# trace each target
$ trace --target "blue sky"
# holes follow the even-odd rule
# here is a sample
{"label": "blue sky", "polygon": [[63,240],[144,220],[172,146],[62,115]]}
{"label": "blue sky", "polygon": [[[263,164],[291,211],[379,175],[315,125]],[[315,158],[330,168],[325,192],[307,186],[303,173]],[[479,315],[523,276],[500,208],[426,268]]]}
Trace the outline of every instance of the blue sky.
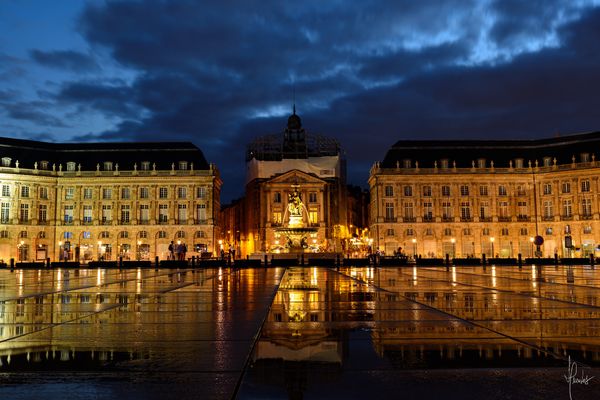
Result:
{"label": "blue sky", "polygon": [[281,132],[291,110],[292,92],[295,87],[297,108],[307,131],[337,137],[346,151],[350,182],[365,186],[370,164],[383,158],[387,149],[396,141],[406,139],[536,138],[595,130],[600,126],[599,100],[596,93],[600,83],[600,58],[596,48],[600,38],[600,1],[362,1],[308,1],[300,2],[258,1],[199,2],[195,1],[86,1],[65,0],[59,1],[0,1],[0,135],[51,141],[132,141],[189,140],[200,146],[208,159],[220,167],[225,182],[224,202],[242,194],[245,144],[258,135]]}

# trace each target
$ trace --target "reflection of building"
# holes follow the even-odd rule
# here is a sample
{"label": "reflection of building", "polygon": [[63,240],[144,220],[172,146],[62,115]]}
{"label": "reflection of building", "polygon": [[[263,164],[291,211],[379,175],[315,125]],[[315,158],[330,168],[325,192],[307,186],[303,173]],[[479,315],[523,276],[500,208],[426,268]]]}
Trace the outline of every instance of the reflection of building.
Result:
{"label": "reflection of building", "polygon": [[200,149],[190,143],[98,143],[58,144],[2,138],[0,142],[0,155],[2,163],[0,168],[1,204],[0,259],[43,260],[48,256],[53,260],[66,259],[70,260],[113,259],[122,256],[127,259],[160,257],[165,259],[170,241],[187,243],[190,256],[193,249],[212,251],[218,236],[217,219],[221,183],[218,171],[212,164],[207,163]]}
{"label": "reflection of building", "polygon": [[[239,231],[241,256],[258,252],[268,252],[285,246],[285,238],[279,236],[275,229],[282,227],[287,227],[290,221],[288,210],[288,196],[296,187],[306,211],[302,213],[303,225],[308,228],[315,228],[307,239],[307,245],[314,248],[335,250],[335,227],[346,226],[345,163],[337,140],[307,133],[302,126],[300,117],[294,113],[289,117],[287,127],[282,134],[268,135],[257,138],[249,145],[246,157],[247,163],[247,174],[245,199],[231,206],[241,208],[242,219],[239,226],[228,226],[224,229],[233,233]],[[224,209],[225,214],[236,214],[230,210]]]}
{"label": "reflection of building", "polygon": [[[397,353],[409,363],[416,358],[422,361],[428,358],[438,364],[442,360],[455,360],[459,365],[464,359],[477,364],[473,358],[488,361],[504,357],[507,362],[525,366],[523,359],[539,358],[532,366],[539,367],[542,362],[552,362],[555,358],[541,355],[534,347],[559,355],[578,354],[588,362],[600,362],[600,342],[597,335],[589,334],[599,313],[597,308],[599,292],[579,285],[568,291],[563,289],[566,283],[578,285],[589,280],[594,274],[593,270],[567,270],[567,274],[554,275],[552,284],[539,283],[536,279],[537,269],[532,266],[530,275],[525,269],[517,280],[510,269],[491,267],[487,273],[474,275],[472,271],[454,267],[449,272],[416,268],[378,268],[374,280],[382,289],[376,309],[376,320],[381,321],[402,321],[373,331],[373,342],[379,354]],[[470,278],[469,284],[464,284],[466,277]]]}
{"label": "reflection of building", "polygon": [[563,256],[586,255],[594,252],[600,240],[600,234],[598,193],[600,193],[600,161],[596,161],[593,148],[600,144],[600,133],[590,133],[542,140],[472,141],[399,141],[391,148],[382,162],[378,162],[372,167],[369,181],[371,193],[371,228],[375,246],[389,254],[400,246],[411,254],[414,245],[417,253],[423,256],[443,256],[447,254],[465,257],[482,254],[515,257],[520,253],[525,257],[532,256],[534,251],[533,240],[537,232],[545,241],[541,249],[544,256],[552,256],[556,253]]}

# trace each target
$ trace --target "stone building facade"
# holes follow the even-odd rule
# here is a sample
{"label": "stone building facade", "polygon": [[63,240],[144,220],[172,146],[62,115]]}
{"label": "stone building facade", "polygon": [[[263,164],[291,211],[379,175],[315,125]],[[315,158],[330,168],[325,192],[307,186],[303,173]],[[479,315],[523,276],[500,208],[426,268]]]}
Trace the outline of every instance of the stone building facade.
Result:
{"label": "stone building facade", "polygon": [[533,256],[535,251],[534,238],[539,235],[545,240],[541,248],[542,256],[586,256],[596,252],[600,239],[599,203],[600,187],[600,162],[596,161],[595,150],[600,144],[600,132],[538,140],[468,141],[400,141],[391,148],[382,162],[375,163],[370,172],[370,224],[375,248],[388,254],[399,250],[410,256],[443,257],[447,254],[458,257],[480,256],[484,254],[504,257]]}
{"label": "stone building facade", "polygon": [[207,163],[200,149],[190,143],[91,143],[59,144],[0,138],[0,200],[1,206],[0,259],[30,260],[78,260],[83,262],[97,259],[114,260],[120,257],[131,260],[142,259],[167,258],[169,242],[186,243],[189,255],[215,251],[216,241],[220,235],[218,217],[221,181],[217,167]]}
{"label": "stone building facade", "polygon": [[302,125],[301,120],[295,112],[289,117],[286,129],[280,134],[260,136],[248,145],[246,160],[247,171],[245,197],[222,210],[227,222],[240,224],[236,226],[228,224],[223,230],[229,234],[223,241],[226,246],[233,246],[241,257],[256,254],[286,252],[286,239],[279,230],[288,226],[289,220],[287,209],[289,195],[294,191],[298,192],[306,212],[302,213],[305,227],[312,230],[306,237],[306,251],[336,251],[340,245],[339,238],[346,226],[346,179],[345,162],[338,142],[334,139],[306,132]]}

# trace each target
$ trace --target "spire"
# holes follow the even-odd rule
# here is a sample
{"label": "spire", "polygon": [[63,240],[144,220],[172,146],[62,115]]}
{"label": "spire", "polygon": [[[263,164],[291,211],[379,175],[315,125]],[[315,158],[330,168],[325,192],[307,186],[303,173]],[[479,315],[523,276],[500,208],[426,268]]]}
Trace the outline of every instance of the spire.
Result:
{"label": "spire", "polygon": [[293,115],[297,114],[296,113],[295,100],[295,84],[293,84]]}

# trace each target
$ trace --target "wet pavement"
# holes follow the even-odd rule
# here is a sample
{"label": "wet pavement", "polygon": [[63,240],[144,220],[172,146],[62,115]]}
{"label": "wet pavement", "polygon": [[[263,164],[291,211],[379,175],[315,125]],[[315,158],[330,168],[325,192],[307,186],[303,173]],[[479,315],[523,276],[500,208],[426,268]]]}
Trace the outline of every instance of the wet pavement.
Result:
{"label": "wet pavement", "polygon": [[[61,399],[67,395],[73,399],[216,399],[337,398],[554,399],[600,399],[600,270],[587,267],[486,267],[297,268],[172,270],[0,270],[0,399]],[[578,369],[571,385],[565,380],[571,360]]]}

